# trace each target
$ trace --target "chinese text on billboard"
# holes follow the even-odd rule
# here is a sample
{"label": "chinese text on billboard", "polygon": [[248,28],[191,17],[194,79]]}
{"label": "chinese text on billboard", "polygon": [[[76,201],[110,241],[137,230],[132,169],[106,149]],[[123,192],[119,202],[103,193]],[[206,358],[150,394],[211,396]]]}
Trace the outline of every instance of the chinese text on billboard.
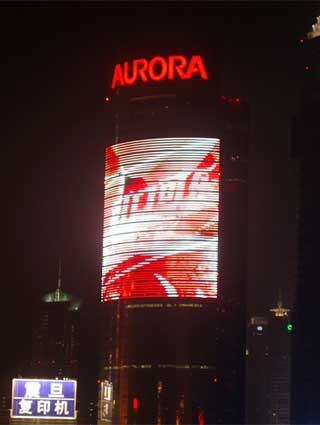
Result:
{"label": "chinese text on billboard", "polygon": [[12,408],[11,417],[22,418],[71,419],[76,419],[76,381],[72,380],[21,379],[13,379],[12,390]]}

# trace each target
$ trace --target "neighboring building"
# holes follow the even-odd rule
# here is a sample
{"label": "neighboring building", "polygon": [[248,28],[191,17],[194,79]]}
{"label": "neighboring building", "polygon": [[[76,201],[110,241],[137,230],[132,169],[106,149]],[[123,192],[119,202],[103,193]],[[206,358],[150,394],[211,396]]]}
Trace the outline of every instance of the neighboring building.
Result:
{"label": "neighboring building", "polygon": [[298,243],[298,284],[294,309],[293,334],[292,371],[292,423],[298,424],[307,423],[320,423],[320,405],[316,389],[320,380],[320,368],[318,364],[318,359],[320,355],[320,341],[317,336],[319,317],[318,310],[319,288],[318,280],[319,274],[319,221],[320,211],[318,199],[319,191],[320,122],[319,118],[320,104],[320,40],[319,31],[320,9],[312,29],[301,45],[302,54],[300,62],[301,72],[304,72],[304,85],[300,108],[295,118],[293,128],[293,154],[299,164],[299,197],[300,203],[298,213],[299,236]]}
{"label": "neighboring building", "polygon": [[246,403],[246,424],[290,424],[290,379],[291,371],[290,367],[291,335],[292,327],[289,316],[289,309],[284,308],[280,299],[276,307],[270,310],[269,314],[265,316],[255,316],[250,319],[248,326],[247,344]]}
{"label": "neighboring building", "polygon": [[22,376],[26,378],[41,378],[50,379],[57,378],[61,379],[65,378],[77,380],[77,406],[78,424],[95,423],[97,411],[97,391],[96,384],[98,377],[98,341],[96,337],[98,326],[98,316],[99,302],[98,297],[87,297],[83,301],[79,298],[63,291],[61,287],[61,276],[60,272],[56,290],[43,296],[33,313],[33,333],[31,352],[31,361],[28,367],[22,369]]}
{"label": "neighboring building", "polygon": [[176,52],[171,44],[171,56],[146,48],[148,60],[135,54],[133,50],[120,58],[110,79],[111,94],[108,98],[110,117],[115,129],[114,139],[106,149],[106,161],[102,292],[102,338],[100,378],[108,395],[102,396],[100,419],[112,418],[112,424],[165,424],[244,423],[245,327],[245,293],[247,250],[247,169],[248,107],[239,100],[221,97],[217,90],[218,60],[215,55],[199,55],[200,47],[185,49],[191,54],[181,55],[181,47]]}
{"label": "neighboring building", "polygon": [[[59,266],[58,284],[55,291],[47,294],[37,300],[29,300],[28,309],[28,315],[22,320],[28,320],[28,333],[24,337],[24,344],[20,352],[12,354],[13,358],[12,366],[7,372],[2,374],[0,381],[0,422],[3,415],[7,424],[9,420],[9,410],[12,406],[12,378],[39,379],[61,379],[65,378],[79,380],[80,350],[80,315],[81,299],[62,291],[61,286],[61,270]],[[14,419],[10,419],[10,423],[14,423]],[[21,423],[25,419],[18,419]],[[23,324],[22,329],[27,329]]]}
{"label": "neighboring building", "polygon": [[268,424],[270,417],[270,407],[269,380],[269,321],[267,316],[252,316],[248,324],[247,335],[246,366],[246,424]]}
{"label": "neighboring building", "polygon": [[66,293],[61,290],[61,272],[59,271],[58,285],[55,291],[44,295],[33,315],[33,323],[32,354],[31,365],[24,376],[38,378],[57,378],[61,379],[65,377],[77,379],[79,374],[79,355],[80,333],[80,313],[81,299]]}
{"label": "neighboring building", "polygon": [[274,424],[290,424],[290,399],[291,369],[291,348],[292,326],[289,315],[290,310],[284,307],[280,297],[276,307],[270,310],[269,331],[270,343],[269,347],[270,367],[269,371],[270,375],[270,411],[271,415],[269,423]]}

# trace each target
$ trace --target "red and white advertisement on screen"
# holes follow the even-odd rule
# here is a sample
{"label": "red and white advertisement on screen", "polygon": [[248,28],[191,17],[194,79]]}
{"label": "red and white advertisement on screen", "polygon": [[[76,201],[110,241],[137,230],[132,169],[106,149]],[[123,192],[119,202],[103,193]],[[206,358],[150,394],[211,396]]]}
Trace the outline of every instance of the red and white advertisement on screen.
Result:
{"label": "red and white advertisement on screen", "polygon": [[190,297],[217,298],[218,233],[219,207],[219,139],[187,139],[150,139],[123,143],[106,149],[106,157],[104,228],[103,247],[103,266],[102,299],[107,300],[123,298]]}

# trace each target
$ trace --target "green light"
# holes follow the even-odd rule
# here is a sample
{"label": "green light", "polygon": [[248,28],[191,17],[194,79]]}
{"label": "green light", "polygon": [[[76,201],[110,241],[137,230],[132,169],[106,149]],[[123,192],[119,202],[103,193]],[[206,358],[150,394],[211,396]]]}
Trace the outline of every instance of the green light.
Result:
{"label": "green light", "polygon": [[291,332],[293,328],[292,324],[288,324],[287,327],[287,331],[290,332]]}

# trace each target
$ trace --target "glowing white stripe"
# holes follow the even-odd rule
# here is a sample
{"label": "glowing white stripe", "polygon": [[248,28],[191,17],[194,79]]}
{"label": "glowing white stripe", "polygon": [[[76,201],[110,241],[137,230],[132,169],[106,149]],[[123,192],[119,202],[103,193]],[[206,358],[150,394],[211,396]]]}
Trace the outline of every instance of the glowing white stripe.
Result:
{"label": "glowing white stripe", "polygon": [[[207,150],[211,147],[212,141],[217,143],[219,139],[186,139],[180,138],[182,139],[170,139],[170,144],[176,140],[182,141],[186,141],[193,140],[186,145],[179,146],[175,146],[174,150],[169,151],[160,154],[156,156],[151,156],[150,161],[146,160],[140,163],[133,166],[129,170],[130,174],[139,170],[146,168],[146,164],[157,162],[161,162],[172,155],[172,153],[183,151],[190,149],[195,149],[195,153],[203,147]],[[147,139],[154,143],[158,139]],[[136,141],[135,144],[143,141]],[[163,141],[160,138],[159,141]],[[122,145],[116,145],[120,147]],[[128,167],[127,170],[128,172]]]}
{"label": "glowing white stripe", "polygon": [[178,295],[176,289],[169,283],[167,279],[160,275],[161,274],[154,273],[155,277],[156,276],[160,283],[164,288],[165,289],[168,296],[169,297],[177,297]]}
{"label": "glowing white stripe", "polygon": [[[199,251],[200,252],[212,244],[212,238],[208,241],[202,241],[199,243],[197,243],[197,250],[194,249],[194,244],[185,245],[184,241],[181,243],[176,245],[177,248],[180,245],[182,249],[175,251],[168,250],[164,250],[161,255],[157,255],[154,251],[155,256],[140,263],[135,264],[133,268],[137,269],[153,261],[181,253],[192,252]],[[132,266],[118,273],[114,276],[108,280],[107,285],[110,285],[120,277],[126,274],[133,266]],[[140,250],[139,253],[147,253],[152,255],[152,250]]]}

